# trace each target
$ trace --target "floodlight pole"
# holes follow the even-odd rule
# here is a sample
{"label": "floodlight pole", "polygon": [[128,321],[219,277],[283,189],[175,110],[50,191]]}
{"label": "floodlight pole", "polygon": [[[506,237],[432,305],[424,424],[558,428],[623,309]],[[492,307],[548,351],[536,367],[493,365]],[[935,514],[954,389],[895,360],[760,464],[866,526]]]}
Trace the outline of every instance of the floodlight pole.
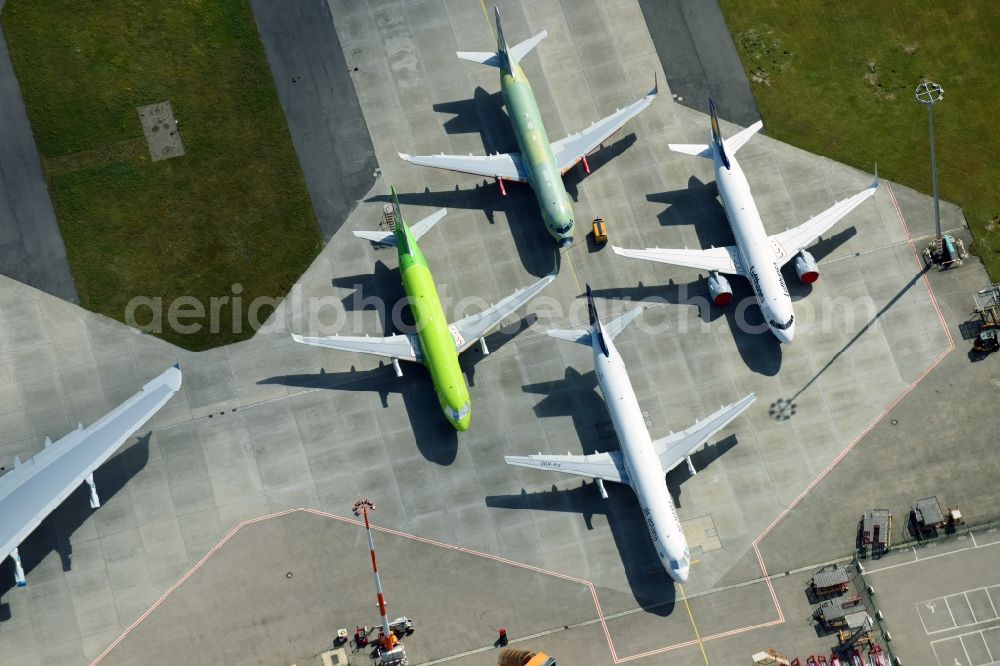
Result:
{"label": "floodlight pole", "polygon": [[382,647],[387,650],[391,650],[395,644],[395,636],[391,630],[388,622],[385,602],[376,560],[375,548],[370,524],[368,518],[368,512],[374,509],[374,503],[366,498],[361,498],[354,503],[352,510],[355,515],[363,515],[370,548],[370,555],[373,568],[376,591],[382,631]]}
{"label": "floodlight pole", "polygon": [[917,86],[915,93],[916,100],[927,107],[928,113],[932,177],[934,206],[936,229],[935,239],[941,239],[943,235],[942,231],[939,204],[938,183],[936,169],[936,160],[933,119],[933,107],[935,102],[940,101],[943,97],[943,88],[935,82],[925,81]]}

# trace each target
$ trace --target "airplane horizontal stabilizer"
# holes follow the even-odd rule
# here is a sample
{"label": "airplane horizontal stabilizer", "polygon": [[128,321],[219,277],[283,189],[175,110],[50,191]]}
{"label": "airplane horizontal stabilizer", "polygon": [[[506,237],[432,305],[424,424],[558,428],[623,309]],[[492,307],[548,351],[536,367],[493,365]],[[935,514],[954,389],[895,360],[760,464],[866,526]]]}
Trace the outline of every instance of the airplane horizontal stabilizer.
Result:
{"label": "airplane horizontal stabilizer", "polygon": [[493,67],[500,67],[500,59],[497,53],[493,52],[457,52],[456,56],[462,59]]}
{"label": "airplane horizontal stabilizer", "polygon": [[742,130],[728,139],[724,140],[725,147],[730,154],[734,154],[744,145],[748,142],[751,137],[763,128],[763,123],[759,120],[752,125]]}
{"label": "airplane horizontal stabilizer", "polygon": [[[423,236],[438,222],[447,214],[447,209],[440,209],[409,228],[415,240]],[[391,231],[387,232],[379,231],[354,231],[353,234],[357,237],[362,238],[377,243],[385,245],[396,245],[396,239],[395,234]]]}
{"label": "airplane horizontal stabilizer", "polygon": [[554,338],[576,343],[587,346],[591,346],[591,335],[589,331],[580,329],[548,329],[546,334]]}
{"label": "airplane horizontal stabilizer", "polygon": [[614,319],[606,324],[602,324],[603,330],[612,340],[644,311],[649,306],[640,306]]}
{"label": "airplane horizontal stabilizer", "polygon": [[[543,30],[542,32],[512,47],[508,48],[508,54],[515,63],[526,55],[538,45],[547,35],[547,31]],[[499,56],[496,52],[457,52],[456,55],[461,59],[497,68],[501,67],[501,60]]]}
{"label": "airplane horizontal stabilizer", "polygon": [[671,151],[701,157],[709,159],[713,159],[713,155],[709,146],[705,144],[667,144]]}

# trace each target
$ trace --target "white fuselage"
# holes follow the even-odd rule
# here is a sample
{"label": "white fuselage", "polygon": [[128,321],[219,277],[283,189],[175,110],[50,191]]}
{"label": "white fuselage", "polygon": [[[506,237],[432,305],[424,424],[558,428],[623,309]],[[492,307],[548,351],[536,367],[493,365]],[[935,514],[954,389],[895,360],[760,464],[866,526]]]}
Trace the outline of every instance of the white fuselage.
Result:
{"label": "white fuselage", "polygon": [[690,559],[688,547],[673,503],[665,483],[665,475],[649,434],[639,405],[622,359],[609,336],[604,337],[609,354],[605,356],[596,335],[591,335],[596,374],[619,442],[628,478],[641,508],[646,526],[661,562],[672,579],[681,583],[688,579]]}
{"label": "white fuselage", "polygon": [[717,146],[712,142],[717,186],[740,256],[746,276],[749,281],[768,327],[782,343],[790,343],[795,331],[792,302],[771,242],[765,230],[744,173],[733,155],[727,155],[731,167],[727,169],[722,160]]}

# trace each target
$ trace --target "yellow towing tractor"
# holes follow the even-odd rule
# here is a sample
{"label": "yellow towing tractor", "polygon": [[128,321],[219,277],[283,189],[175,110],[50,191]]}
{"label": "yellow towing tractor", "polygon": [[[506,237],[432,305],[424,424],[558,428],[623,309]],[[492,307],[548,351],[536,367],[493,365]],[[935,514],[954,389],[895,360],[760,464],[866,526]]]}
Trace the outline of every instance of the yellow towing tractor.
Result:
{"label": "yellow towing tractor", "polygon": [[556,666],[556,660],[543,653],[536,653],[532,651],[524,649],[514,649],[508,648],[500,652],[498,666]]}

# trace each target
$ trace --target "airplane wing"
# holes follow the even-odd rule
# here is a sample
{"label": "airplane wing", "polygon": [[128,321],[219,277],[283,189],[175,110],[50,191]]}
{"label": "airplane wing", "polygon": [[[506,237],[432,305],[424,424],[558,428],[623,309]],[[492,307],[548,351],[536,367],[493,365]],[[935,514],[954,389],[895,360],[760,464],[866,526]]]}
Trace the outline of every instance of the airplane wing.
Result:
{"label": "airplane wing", "polygon": [[550,144],[562,174],[566,172],[630,120],[651,104],[658,92],[658,87],[654,82],[654,88],[644,97],[601,120],[596,122],[582,131]]}
{"label": "airplane wing", "polygon": [[657,440],[652,443],[659,457],[664,473],[668,472],[704,446],[707,440],[714,435],[747,409],[756,399],[756,395],[752,393],[739,401],[723,408],[686,429]]}
{"label": "airplane wing", "polygon": [[555,279],[557,273],[553,272],[530,286],[518,290],[509,296],[479,313],[464,318],[453,323],[450,327],[459,353],[463,352],[485,335],[505,318],[539,293],[547,285]]}
{"label": "airplane wing", "polygon": [[18,545],[57,507],[86,480],[91,487],[91,508],[97,508],[100,504],[91,474],[107,461],[124,442],[169,401],[181,386],[182,376],[180,368],[173,366],[143,386],[139,392],[88,427],[81,426],[54,443],[47,438],[44,449],[25,463],[15,460],[15,468],[0,478],[0,554],[13,556],[16,568],[17,584],[22,587],[25,583],[17,552]]}
{"label": "airplane wing", "polygon": [[878,186],[877,175],[876,180],[866,189],[853,196],[838,202],[823,212],[811,218],[807,222],[770,237],[775,255],[781,265],[787,263],[801,250],[809,245],[862,203],[875,194]]}
{"label": "airplane wing", "polygon": [[417,165],[426,166],[495,178],[501,178],[512,181],[526,182],[528,177],[519,153],[515,152],[483,156],[474,156],[446,155],[414,156],[407,154],[399,153],[400,158]]}
{"label": "airplane wing", "polygon": [[647,260],[734,275],[745,275],[739,255],[738,247],[734,246],[717,247],[706,250],[692,249],[662,249],[658,248],[638,250],[634,249],[625,249],[615,246],[611,247],[616,254],[633,258]]}
{"label": "airplane wing", "polygon": [[293,333],[292,338],[297,342],[309,345],[347,351],[357,352],[396,359],[417,362],[422,362],[422,356],[416,336],[396,335],[386,337],[348,336],[306,337]]}
{"label": "airplane wing", "polygon": [[512,465],[561,472],[590,478],[594,478],[626,484],[629,483],[620,451],[613,451],[586,455],[551,455],[541,454],[526,456],[505,456],[505,463]]}

